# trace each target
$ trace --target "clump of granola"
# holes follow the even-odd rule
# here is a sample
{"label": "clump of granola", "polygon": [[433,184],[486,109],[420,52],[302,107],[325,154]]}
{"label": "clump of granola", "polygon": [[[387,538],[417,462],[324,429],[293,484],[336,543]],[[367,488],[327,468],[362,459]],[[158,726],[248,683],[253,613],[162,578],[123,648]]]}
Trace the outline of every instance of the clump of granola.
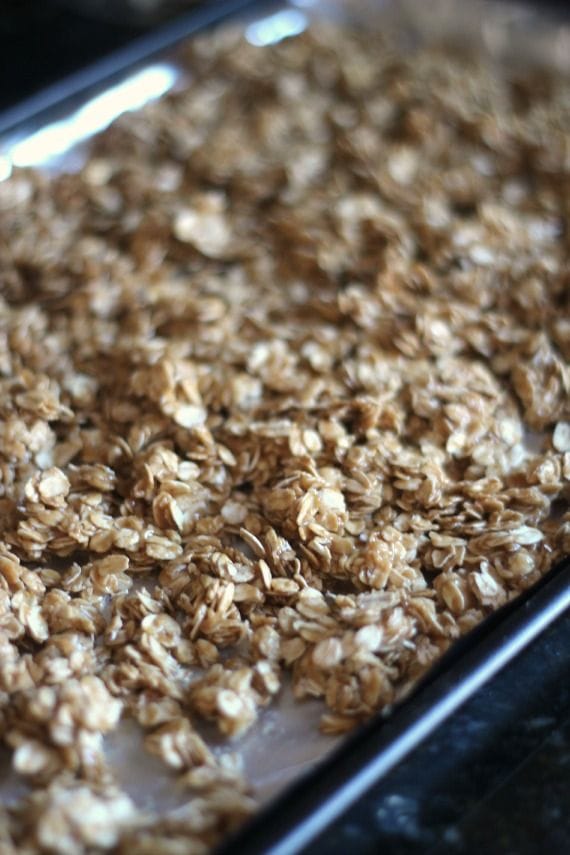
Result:
{"label": "clump of granola", "polygon": [[[406,54],[374,34],[319,27],[299,38],[259,51],[231,32],[195,41],[182,57],[194,80],[187,89],[123,120],[98,139],[82,173],[52,178],[20,171],[0,186],[0,513],[0,721],[15,771],[30,785],[29,795],[1,815],[0,841],[6,852],[205,853],[254,808],[250,789],[235,762],[213,750],[204,721],[232,740],[253,726],[290,678],[296,699],[321,698],[324,730],[339,734],[401,697],[456,638],[539,579],[570,547],[570,292],[568,270],[570,87],[553,73],[514,79],[489,61],[429,49]],[[176,774],[187,802],[164,815],[146,812],[117,787],[104,742],[127,716],[144,729],[146,749]]]}

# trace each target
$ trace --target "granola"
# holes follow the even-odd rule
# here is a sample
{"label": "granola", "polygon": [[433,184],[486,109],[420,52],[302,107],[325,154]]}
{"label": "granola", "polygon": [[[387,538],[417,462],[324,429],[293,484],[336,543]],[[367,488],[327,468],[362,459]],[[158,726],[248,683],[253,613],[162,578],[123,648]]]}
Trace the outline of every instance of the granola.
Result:
{"label": "granola", "polygon": [[[570,294],[568,265],[570,89],[564,76],[546,71],[514,76],[488,58],[433,48],[403,51],[381,35],[322,25],[297,38],[259,50],[230,29],[194,40],[181,57],[193,80],[187,88],[120,120],[97,140],[81,174],[52,177],[21,170],[0,185],[0,487],[0,715],[2,738],[27,789],[19,802],[1,810],[0,843],[4,852],[204,853],[256,808],[239,760],[239,741],[290,681],[296,699],[320,698],[324,731],[339,734],[403,697],[447,647],[495,609],[529,588],[570,550]],[[119,785],[105,752],[106,739],[128,718],[144,731],[144,748],[169,768],[186,800],[181,808],[157,814],[137,804]],[[212,726],[236,748],[238,757],[213,751]]]}

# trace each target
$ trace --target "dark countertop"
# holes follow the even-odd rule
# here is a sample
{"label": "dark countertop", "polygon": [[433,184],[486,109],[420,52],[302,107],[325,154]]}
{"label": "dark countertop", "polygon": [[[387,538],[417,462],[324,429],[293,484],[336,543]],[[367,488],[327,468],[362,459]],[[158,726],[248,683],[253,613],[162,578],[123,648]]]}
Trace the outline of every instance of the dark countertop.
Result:
{"label": "dark countertop", "polygon": [[[481,691],[309,848],[311,855],[344,855],[348,852],[399,855],[458,855],[471,852],[489,855],[533,855],[544,850],[551,855],[570,854],[570,616],[564,616]],[[142,32],[140,28],[82,17],[54,0],[8,0],[0,17],[0,112],[62,77],[127,43]]]}
{"label": "dark countertop", "polygon": [[306,851],[312,855],[344,855],[348,852],[394,855],[459,855],[463,853],[483,853],[487,855],[534,855],[539,852],[560,855],[570,853],[570,615],[566,614],[476,695]]}
{"label": "dark countertop", "polygon": [[107,22],[71,12],[65,5],[53,0],[9,0],[3,3],[0,17],[0,110],[4,110],[80,68],[87,65],[108,53],[126,44],[142,32],[137,27],[122,25],[111,25]]}

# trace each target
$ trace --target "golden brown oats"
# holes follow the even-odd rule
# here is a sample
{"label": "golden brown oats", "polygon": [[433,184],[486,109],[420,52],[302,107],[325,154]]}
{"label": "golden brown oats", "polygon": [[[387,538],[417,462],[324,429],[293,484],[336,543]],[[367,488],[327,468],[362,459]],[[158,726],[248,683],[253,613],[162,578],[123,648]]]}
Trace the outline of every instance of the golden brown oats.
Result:
{"label": "golden brown oats", "polygon": [[[206,853],[255,808],[239,762],[214,750],[204,720],[233,740],[253,728],[288,679],[295,697],[321,699],[323,731],[338,734],[402,698],[455,639],[536,581],[570,548],[570,338],[567,259],[569,86],[563,76],[551,73],[548,90],[529,86],[527,107],[521,111],[507,70],[489,61],[426,48],[406,53],[379,35],[326,26],[260,51],[233,34],[196,40],[182,55],[193,85],[119,121],[97,140],[82,174],[51,177],[21,171],[0,185],[0,384],[3,406],[0,428],[0,677],[3,735],[15,768],[33,790],[0,818],[0,847],[11,852]],[[186,802],[174,811],[148,814],[117,789],[103,748],[123,716],[145,729],[145,748],[177,773]]]}

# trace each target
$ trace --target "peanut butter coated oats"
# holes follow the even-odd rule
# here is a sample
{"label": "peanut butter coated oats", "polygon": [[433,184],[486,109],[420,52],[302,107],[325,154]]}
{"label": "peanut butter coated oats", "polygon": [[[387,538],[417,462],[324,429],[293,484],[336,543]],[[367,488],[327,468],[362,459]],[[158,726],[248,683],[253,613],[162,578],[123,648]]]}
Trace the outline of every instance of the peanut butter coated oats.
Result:
{"label": "peanut butter coated oats", "polygon": [[[289,680],[296,698],[323,700],[322,729],[339,734],[401,698],[454,640],[532,584],[570,550],[570,282],[568,264],[570,104],[569,81],[547,72],[512,78],[490,61],[427,49],[404,55],[379,36],[326,27],[261,51],[230,32],[196,40],[182,58],[193,76],[189,88],[118,122],[98,140],[82,173],[54,178],[21,171],[0,185],[0,385],[1,389],[0,698],[2,736],[22,784],[20,800],[2,808],[0,843],[3,853],[206,853],[253,810],[256,804],[239,762],[239,737],[255,725]],[[106,753],[107,740],[128,717],[144,730],[145,749],[165,763],[186,800],[178,809],[154,814],[121,789]],[[227,753],[214,752],[205,722],[229,741]]]}

